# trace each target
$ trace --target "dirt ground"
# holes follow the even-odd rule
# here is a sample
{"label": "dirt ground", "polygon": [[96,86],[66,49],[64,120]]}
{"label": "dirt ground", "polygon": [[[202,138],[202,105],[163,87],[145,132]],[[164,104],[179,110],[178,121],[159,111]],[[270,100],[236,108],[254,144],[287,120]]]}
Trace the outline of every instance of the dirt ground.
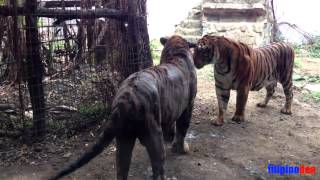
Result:
{"label": "dirt ground", "polygon": [[319,64],[320,59],[318,58],[314,58],[300,57],[301,61],[301,68],[297,68],[296,67],[295,72],[303,75],[320,75],[320,62]]}
{"label": "dirt ground", "polygon": [[[187,138],[191,149],[190,153],[186,155],[178,155],[171,153],[169,144],[167,146],[166,163],[165,168],[167,176],[171,179],[187,180],[238,179],[320,179],[320,123],[320,104],[310,101],[305,102],[299,89],[294,89],[293,115],[283,115],[279,111],[285,101],[281,86],[278,87],[274,97],[265,109],[257,108],[256,104],[264,99],[265,93],[264,89],[258,92],[250,92],[249,98],[246,109],[246,121],[240,124],[232,123],[230,120],[235,110],[235,92],[232,93],[226,116],[227,123],[221,127],[211,126],[211,122],[217,115],[217,105],[212,74],[208,73],[213,68],[209,66],[198,72],[198,92],[192,121]],[[85,130],[82,134],[60,143],[61,145],[46,143],[44,148],[38,148],[32,147],[36,154],[40,154],[39,157],[22,160],[23,156],[7,165],[0,166],[0,180],[30,180],[43,179],[76,158],[81,155],[94,140],[95,131]],[[111,146],[88,164],[65,179],[107,179],[115,179],[115,148]],[[145,179],[151,175],[151,169],[148,157],[144,148],[137,142],[132,160],[129,179],[136,180]],[[267,174],[267,164],[275,164],[300,166],[298,165],[316,166],[317,170],[316,175],[303,176],[299,175],[278,176]],[[23,146],[20,151],[24,149],[32,148]]]}

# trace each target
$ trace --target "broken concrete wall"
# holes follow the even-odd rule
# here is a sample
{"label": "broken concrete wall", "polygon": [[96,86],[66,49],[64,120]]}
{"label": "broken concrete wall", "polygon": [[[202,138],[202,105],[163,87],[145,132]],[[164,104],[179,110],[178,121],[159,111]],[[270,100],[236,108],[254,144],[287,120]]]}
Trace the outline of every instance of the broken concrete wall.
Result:
{"label": "broken concrete wall", "polygon": [[270,41],[271,26],[268,20],[269,14],[267,7],[267,0],[203,0],[202,4],[190,10],[189,16],[176,27],[176,33],[185,37],[191,41],[194,41],[202,36],[206,34],[217,35],[228,37],[244,42],[254,47],[266,44]]}

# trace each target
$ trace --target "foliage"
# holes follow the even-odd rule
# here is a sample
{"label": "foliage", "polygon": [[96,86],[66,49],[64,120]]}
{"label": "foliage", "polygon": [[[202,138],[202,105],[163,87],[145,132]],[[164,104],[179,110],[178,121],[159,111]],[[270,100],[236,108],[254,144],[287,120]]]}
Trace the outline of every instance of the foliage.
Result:
{"label": "foliage", "polygon": [[292,44],[293,50],[294,48],[295,55],[299,56],[303,54],[303,50],[304,46],[299,44]]}
{"label": "foliage", "polygon": [[307,81],[310,82],[316,83],[320,83],[320,76],[318,75],[311,75],[307,77]]}
{"label": "foliage", "polygon": [[58,40],[57,41],[49,42],[49,44],[45,44],[45,47],[48,48],[49,52],[52,54],[54,51],[59,50],[63,50],[65,49],[65,45],[64,41]]}
{"label": "foliage", "polygon": [[155,40],[151,40],[150,45],[150,46],[152,57],[154,64],[154,65],[158,65],[160,63],[161,49],[162,48],[160,43],[159,41],[154,39]]}
{"label": "foliage", "polygon": [[101,103],[96,103],[98,104],[90,105],[84,105],[79,108],[79,110],[80,114],[88,118],[97,118],[101,117],[106,113],[106,109],[104,105]]}
{"label": "foliage", "polygon": [[320,58],[320,36],[318,36],[317,38],[316,36],[315,43],[316,44],[314,44],[310,47],[309,48],[309,52],[311,57]]}
{"label": "foliage", "polygon": [[298,56],[304,55],[315,58],[320,58],[320,36],[319,36],[314,39],[315,43],[311,45],[303,45],[293,44],[293,47],[296,54]]}
{"label": "foliage", "polygon": [[304,95],[303,100],[305,102],[312,100],[312,99],[319,103],[320,103],[320,91],[315,92],[310,93],[308,92],[309,93],[304,93],[305,97]]}
{"label": "foliage", "polygon": [[293,79],[295,81],[301,81],[306,79],[302,76],[298,74],[293,74],[292,80]]}
{"label": "foliage", "polygon": [[[293,79],[294,81],[298,81],[306,84],[315,84],[320,83],[320,75],[304,75],[304,76],[297,74],[293,74]],[[306,94],[304,101],[307,101],[311,99],[315,99],[318,102],[320,102],[320,91],[315,91],[317,92],[313,92]]]}
{"label": "foliage", "polygon": [[4,5],[5,4],[5,0],[0,0],[0,5]]}
{"label": "foliage", "polygon": [[316,92],[311,93],[311,96],[318,102],[320,102],[320,91]]}
{"label": "foliage", "polygon": [[40,28],[44,26],[44,23],[43,18],[38,18],[37,21],[37,27]]}
{"label": "foliage", "polygon": [[53,42],[53,48],[56,50],[61,50],[65,48],[64,45],[64,41],[57,41]]}
{"label": "foliage", "polygon": [[294,61],[294,67],[297,68],[302,68],[302,59],[300,58],[296,58]]}
{"label": "foliage", "polygon": [[293,80],[296,81],[306,81],[308,83],[320,83],[320,76],[318,75],[307,75],[303,76],[298,74],[293,74]]}

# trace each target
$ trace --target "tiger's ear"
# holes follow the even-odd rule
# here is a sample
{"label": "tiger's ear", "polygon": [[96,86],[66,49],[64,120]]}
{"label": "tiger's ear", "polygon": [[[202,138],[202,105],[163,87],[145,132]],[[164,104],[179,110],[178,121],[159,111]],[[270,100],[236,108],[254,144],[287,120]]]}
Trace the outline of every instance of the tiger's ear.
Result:
{"label": "tiger's ear", "polygon": [[195,48],[196,46],[196,44],[194,43],[188,42],[189,49],[190,48]]}
{"label": "tiger's ear", "polygon": [[164,46],[168,40],[168,38],[161,37],[160,40],[161,44]]}

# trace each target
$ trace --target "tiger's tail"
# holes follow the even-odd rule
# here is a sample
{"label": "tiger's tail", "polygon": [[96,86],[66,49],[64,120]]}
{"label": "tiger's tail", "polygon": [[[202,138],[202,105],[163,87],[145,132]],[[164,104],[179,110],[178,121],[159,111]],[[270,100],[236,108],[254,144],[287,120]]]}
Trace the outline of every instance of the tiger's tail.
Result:
{"label": "tiger's tail", "polygon": [[[101,137],[98,140],[89,150],[76,161],[72,163],[67,167],[54,176],[48,179],[51,180],[56,180],[71,173],[86,164],[91,160],[102,152],[106,146],[108,146],[112,141],[116,135],[116,129],[115,124],[112,118],[108,121],[108,124],[106,125]],[[112,112],[111,117],[114,116],[114,112],[113,114]]]}

